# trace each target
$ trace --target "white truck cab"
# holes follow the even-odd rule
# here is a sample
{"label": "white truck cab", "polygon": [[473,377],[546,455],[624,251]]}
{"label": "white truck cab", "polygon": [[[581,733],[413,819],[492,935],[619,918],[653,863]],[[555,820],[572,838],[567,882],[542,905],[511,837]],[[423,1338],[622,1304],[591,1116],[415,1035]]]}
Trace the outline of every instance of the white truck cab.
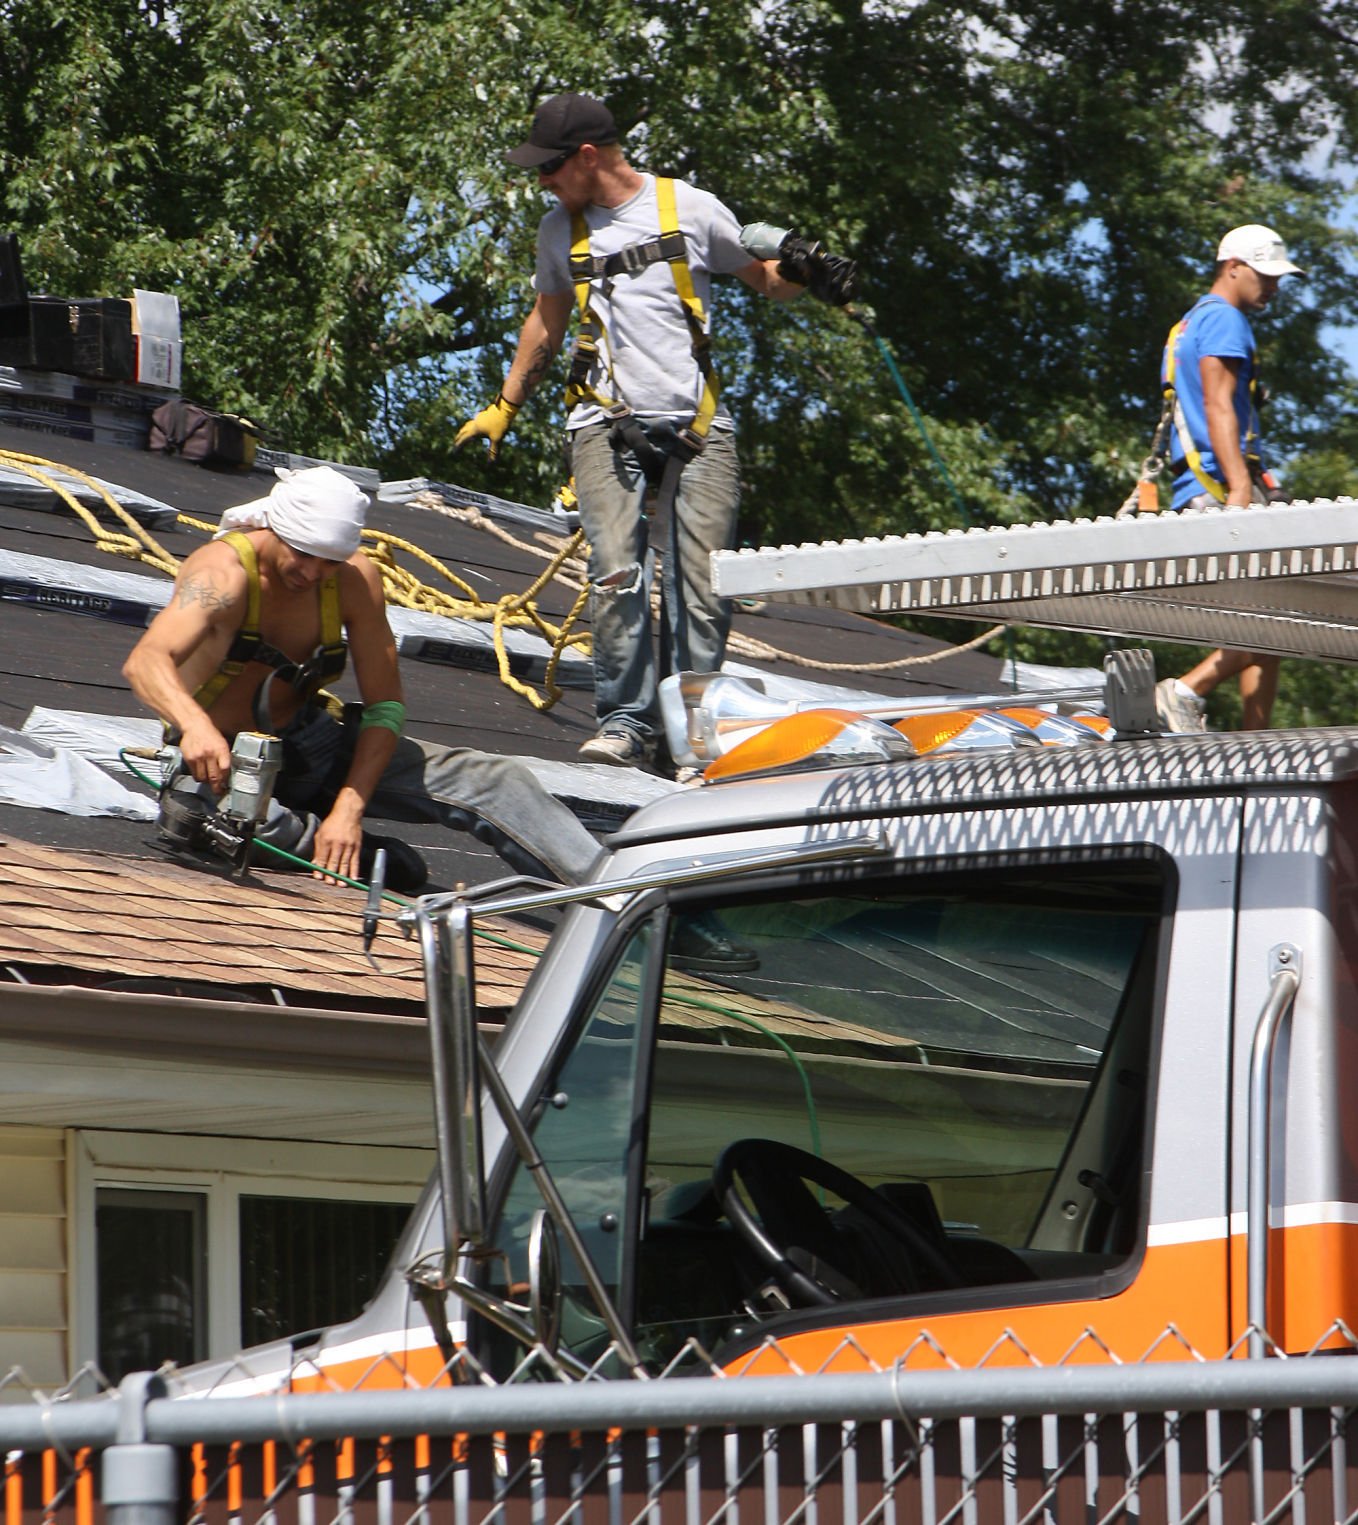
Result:
{"label": "white truck cab", "polygon": [[[1358,1319],[1358,788],[1358,728],[1215,735],[1126,734],[1087,745],[1029,745],[769,770],[678,793],[639,812],[614,836],[590,886],[571,892],[513,883],[423,901],[403,916],[426,950],[440,1161],[377,1296],[357,1321],[184,1380],[198,1391],[508,1379],[534,1363],[569,1373],[774,1372],[1098,1360],[1138,1361],[1349,1348]],[[572,902],[492,1055],[475,1032],[474,933],[495,912]],[[956,593],[986,618],[974,578]],[[1060,604],[1030,568],[1030,597]]]}
{"label": "white truck cab", "polygon": [[[476,1053],[450,984],[433,1001],[444,1157],[375,1300],[357,1321],[311,1342],[244,1357],[227,1382],[323,1372],[328,1385],[373,1382],[376,1367],[425,1384],[460,1353],[504,1380],[539,1346],[567,1366],[664,1371],[715,1364],[732,1371],[977,1362],[1008,1342],[1045,1364],[1094,1340],[1123,1359],[1226,1355],[1249,1327],[1249,1197],[1264,1185],[1270,1229],[1259,1323],[1282,1350],[1322,1348],[1358,1317],[1358,1151],[1350,1099],[1358,1082],[1358,1000],[1348,955],[1358,940],[1358,729],[1238,736],[1150,737],[1093,747],[968,753],[743,781],[681,793],[638,814],[614,840],[601,882],[646,882],[617,909],[584,902],[568,912],[492,1056]],[[467,923],[523,893],[422,906],[422,933],[457,981],[474,978]],[[1269,1027],[1266,1149],[1249,1114],[1255,1048],[1282,969],[1301,979]],[[694,969],[695,926],[737,957]]]}

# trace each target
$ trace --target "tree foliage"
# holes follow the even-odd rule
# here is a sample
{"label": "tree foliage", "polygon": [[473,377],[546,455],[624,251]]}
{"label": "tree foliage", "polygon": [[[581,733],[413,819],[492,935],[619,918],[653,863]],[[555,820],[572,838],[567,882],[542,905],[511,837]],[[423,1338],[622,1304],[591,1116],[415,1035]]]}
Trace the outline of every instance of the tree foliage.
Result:
{"label": "tree foliage", "polygon": [[[742,434],[748,538],[782,540],[1112,511],[1130,487],[1156,418],[1156,363],[1165,332],[1207,282],[1214,243],[1228,226],[1254,220],[1277,225],[1308,272],[1257,326],[1273,398],[1265,431],[1308,491],[1358,482],[1351,380],[1326,344],[1325,326],[1355,320],[1350,234],[1337,224],[1358,127],[1358,0],[1241,0],[1227,12],[1197,0],[525,0],[0,0],[0,224],[20,232],[30,285],[64,294],[120,294],[135,284],[177,291],[186,325],[186,392],[258,416],[292,448],[545,502],[561,479],[559,391],[548,385],[525,411],[494,468],[477,452],[453,456],[451,425],[494,395],[531,296],[533,232],[545,204],[533,181],[502,162],[540,98],[563,88],[589,89],[612,103],[634,163],[687,176],[719,193],[742,219],[789,223],[860,259],[865,298],[927,423],[926,444],[868,333],[848,316],[807,301],[777,309],[730,282],[719,295],[720,370]],[[941,457],[963,503],[940,480],[929,446]]]}

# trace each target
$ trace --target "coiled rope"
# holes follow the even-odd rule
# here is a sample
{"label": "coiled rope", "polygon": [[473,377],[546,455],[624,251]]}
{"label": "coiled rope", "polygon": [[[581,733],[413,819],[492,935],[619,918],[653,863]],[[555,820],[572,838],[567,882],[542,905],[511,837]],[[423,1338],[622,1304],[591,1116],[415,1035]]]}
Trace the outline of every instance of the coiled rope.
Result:
{"label": "coiled rope", "polygon": [[[364,550],[381,572],[387,603],[413,610],[490,623],[499,678],[540,712],[550,709],[564,694],[555,676],[567,648],[590,652],[590,633],[574,629],[589,598],[583,531],[577,530],[551,550],[512,534],[476,507],[450,504],[440,493],[429,491],[411,498],[411,505],[463,521],[546,563],[529,588],[490,601],[423,547],[381,530],[363,530]],[[31,455],[0,449],[0,462],[28,475],[59,497],[89,530],[98,550],[143,563],[174,577],[181,564],[116,499],[101,482],[77,468]],[[785,650],[735,630],[727,642],[729,653],[754,661],[780,661],[810,670],[838,673],[878,673],[926,665],[984,645],[1007,628],[1001,623],[964,643],[894,660],[861,663],[824,661]],[[512,673],[505,634],[509,629],[534,629],[551,647],[541,691]],[[535,603],[542,590],[554,578],[576,593],[570,610],[559,626],[542,616]],[[54,470],[80,480],[97,493],[126,532],[110,529],[67,486],[51,475]],[[424,565],[458,591],[455,595],[423,579],[395,559],[398,550]],[[180,511],[176,522],[211,536],[217,526]],[[653,609],[659,611],[659,585],[651,589]]]}
{"label": "coiled rope", "polygon": [[[382,531],[364,529],[365,552],[380,570],[387,602],[405,608],[490,623],[500,680],[541,712],[551,708],[564,693],[554,679],[563,653],[569,647],[589,651],[589,632],[573,630],[588,596],[587,586],[581,590],[565,620],[559,626],[543,617],[534,600],[567,559],[577,552],[584,539],[579,531],[551,557],[543,571],[526,590],[488,601],[446,565],[414,543]],[[0,450],[0,465],[11,466],[56,494],[89,530],[98,550],[154,567],[172,577],[178,573],[180,561],[154,538],[116,499],[100,481],[75,467],[19,452]],[[505,632],[525,628],[534,629],[552,648],[540,691],[511,673]],[[97,493],[126,532],[109,528],[68,487],[50,474],[55,471],[80,480]],[[459,592],[455,595],[422,579],[395,560],[398,550],[424,564]],[[211,536],[217,526],[180,511],[176,522]]]}
{"label": "coiled rope", "polygon": [[[482,530],[510,546],[540,559],[552,559],[552,568],[543,577],[555,575],[566,587],[579,590],[571,620],[588,595],[589,583],[583,559],[575,555],[582,541],[578,530],[561,553],[554,555],[542,546],[513,535],[474,504],[454,504],[438,492],[431,490],[416,495],[410,500],[413,506],[450,517]],[[1005,632],[1007,625],[998,623],[965,643],[942,647],[937,651],[890,660],[861,663],[823,661],[784,650],[734,629],[727,640],[728,653],[753,660],[776,660],[811,670],[852,673],[883,672],[930,664],[960,653],[976,649]],[[658,585],[651,588],[652,613],[658,618],[660,595]],[[567,568],[573,557],[576,565]]]}

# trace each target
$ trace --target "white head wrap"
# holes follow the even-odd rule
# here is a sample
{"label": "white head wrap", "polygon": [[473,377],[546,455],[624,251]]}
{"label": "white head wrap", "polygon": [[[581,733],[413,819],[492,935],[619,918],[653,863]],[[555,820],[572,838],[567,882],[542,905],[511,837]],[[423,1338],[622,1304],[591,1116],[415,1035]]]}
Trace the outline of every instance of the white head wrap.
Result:
{"label": "white head wrap", "polygon": [[346,561],[359,547],[369,499],[354,482],[330,466],[319,466],[303,469],[275,468],[278,479],[268,496],[227,509],[222,515],[215,539],[235,530],[269,528],[294,551],[335,561]]}

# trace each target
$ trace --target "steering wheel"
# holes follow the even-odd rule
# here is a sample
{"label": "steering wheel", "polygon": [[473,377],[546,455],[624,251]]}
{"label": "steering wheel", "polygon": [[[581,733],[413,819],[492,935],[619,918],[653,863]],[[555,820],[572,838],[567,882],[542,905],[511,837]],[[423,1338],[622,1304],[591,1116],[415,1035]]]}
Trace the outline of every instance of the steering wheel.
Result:
{"label": "steering wheel", "polygon": [[[841,1300],[866,1295],[843,1269],[846,1246],[831,1217],[805,1183],[820,1185],[866,1215],[898,1245],[911,1267],[926,1270],[937,1283],[949,1289],[963,1284],[957,1269],[940,1249],[908,1217],[863,1182],[831,1162],[780,1141],[750,1137],[730,1143],[719,1156],[713,1170],[713,1187],[727,1219],[785,1292],[799,1305],[829,1306]],[[758,1215],[751,1214],[738,1188],[743,1187]]]}

